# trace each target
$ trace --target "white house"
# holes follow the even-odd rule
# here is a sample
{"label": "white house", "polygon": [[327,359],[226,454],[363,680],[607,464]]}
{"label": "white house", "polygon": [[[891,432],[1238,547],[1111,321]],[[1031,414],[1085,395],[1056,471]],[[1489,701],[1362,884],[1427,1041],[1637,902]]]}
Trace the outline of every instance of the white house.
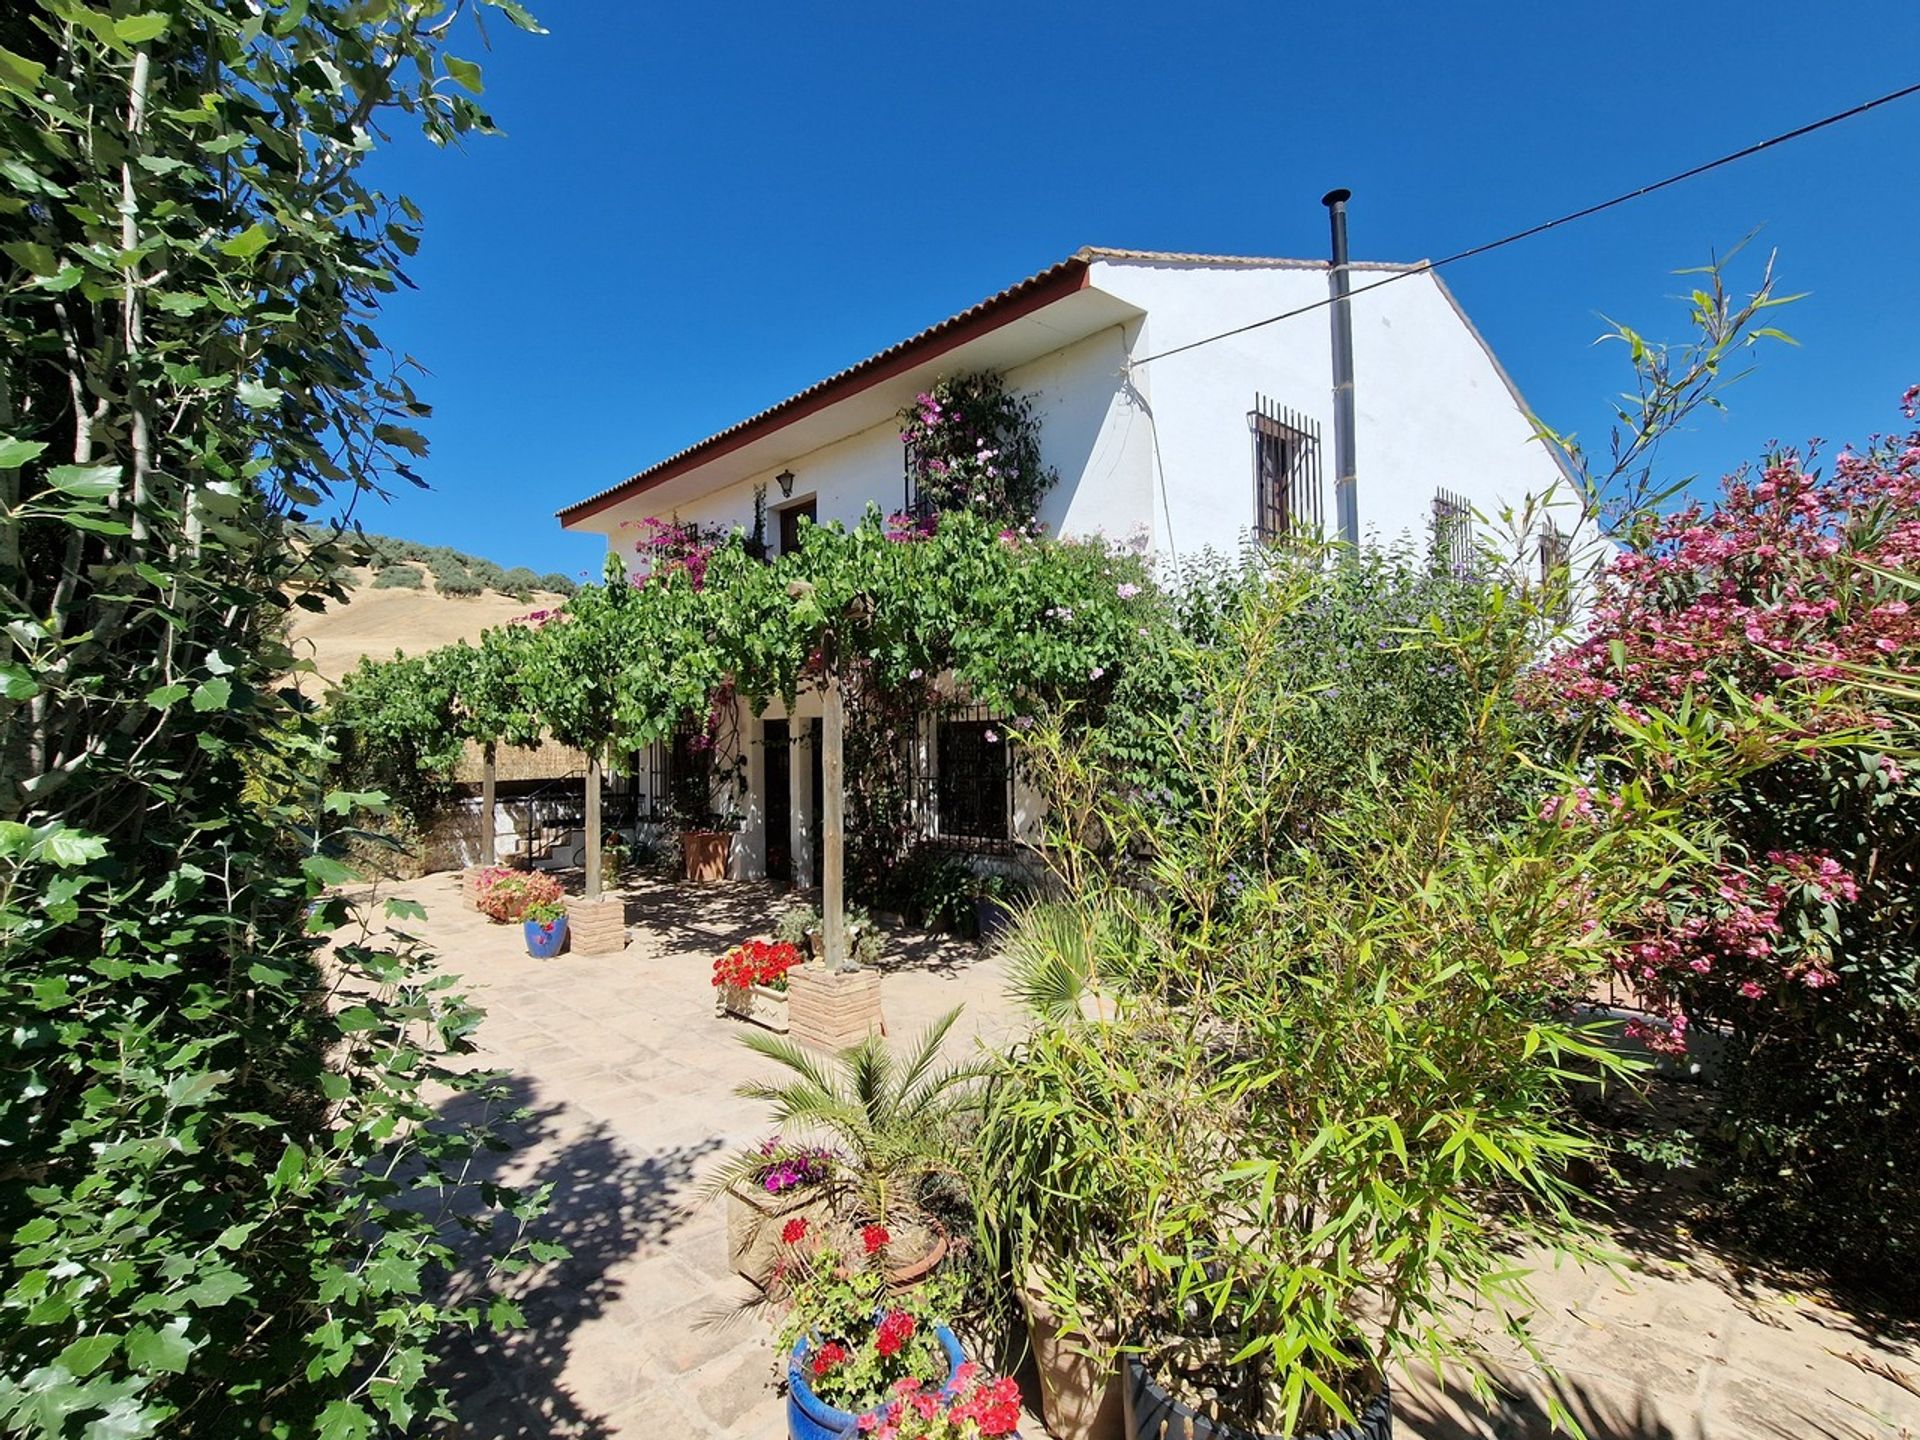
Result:
{"label": "white house", "polygon": [[[564,528],[606,535],[610,547],[629,553],[643,516],[752,529],[758,492],[769,509],[768,540],[790,542],[796,517],[855,523],[871,503],[889,512],[910,506],[898,413],[940,376],[990,370],[1033,403],[1045,462],[1060,475],[1039,516],[1054,533],[1136,539],[1167,560],[1210,548],[1229,551],[1303,518],[1335,532],[1334,380],[1330,263],[1089,248],[559,512]],[[1524,400],[1439,276],[1416,266],[1356,262],[1350,267],[1357,528],[1363,540],[1425,544],[1431,534],[1463,538],[1469,509],[1488,515],[1554,489],[1563,477],[1554,454],[1537,439]],[[813,869],[817,758],[804,699],[796,716],[742,717],[748,798],[734,873],[804,878]],[[1030,803],[1003,769],[974,779],[1004,791],[1004,801],[940,785],[940,763],[976,762],[974,720],[948,719],[922,735],[928,834],[967,845],[1016,840],[1031,831]],[[634,783],[653,801],[660,799],[672,757],[652,756]],[[979,819],[996,802],[1005,816]]]}

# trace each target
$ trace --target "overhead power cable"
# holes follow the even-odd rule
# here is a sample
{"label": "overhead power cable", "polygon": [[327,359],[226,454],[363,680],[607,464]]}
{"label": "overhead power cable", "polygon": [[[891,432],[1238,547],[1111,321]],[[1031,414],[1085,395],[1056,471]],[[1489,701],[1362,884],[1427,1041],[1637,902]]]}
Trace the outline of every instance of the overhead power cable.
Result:
{"label": "overhead power cable", "polygon": [[[1659,180],[1505,236],[1435,260],[1421,262],[1349,291],[1351,297],[1496,250],[1695,178],[1777,146],[1859,116],[1878,107],[1920,93],[1920,81],[1773,136]],[[1297,308],[1130,361],[1130,369],[1322,309],[1334,303],[1333,295]]]}

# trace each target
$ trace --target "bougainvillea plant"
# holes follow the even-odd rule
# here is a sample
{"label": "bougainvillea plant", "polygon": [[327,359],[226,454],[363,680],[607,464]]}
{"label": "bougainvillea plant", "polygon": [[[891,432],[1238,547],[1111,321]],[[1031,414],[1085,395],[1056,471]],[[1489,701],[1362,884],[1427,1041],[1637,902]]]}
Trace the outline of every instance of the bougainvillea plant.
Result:
{"label": "bougainvillea plant", "polygon": [[633,528],[641,531],[632,548],[640,558],[640,567],[630,577],[632,583],[640,587],[656,576],[675,570],[685,571],[693,590],[703,589],[708,564],[714,551],[727,541],[727,534],[695,523],[649,516],[637,521],[622,522],[622,529]]}
{"label": "bougainvillea plant", "polygon": [[901,438],[907,449],[907,468],[924,518],[952,509],[969,509],[995,519],[1026,523],[1034,521],[1040,501],[1057,480],[1057,474],[1043,464],[1031,402],[1008,391],[997,375],[973,374],[940,379],[901,413]]}
{"label": "bougainvillea plant", "polygon": [[523,872],[497,867],[482,871],[477,883],[476,902],[479,909],[496,923],[511,923],[525,919],[534,907],[549,907],[560,904],[564,899],[565,892],[560,880],[550,875],[537,872]]}
{"label": "bougainvillea plant", "polygon": [[714,963],[711,984],[718,989],[745,989],[756,985],[781,990],[787,989],[787,972],[802,961],[798,948],[790,942],[753,940],[734,947]]}
{"label": "bougainvillea plant", "polygon": [[943,1397],[912,1377],[896,1384],[893,1399],[882,1408],[859,1416],[858,1433],[879,1440],[978,1440],[982,1437],[1002,1437],[1014,1434],[1022,1412],[1018,1383],[1010,1377],[986,1377],[975,1362],[967,1361],[957,1368],[953,1376],[951,1393]]}

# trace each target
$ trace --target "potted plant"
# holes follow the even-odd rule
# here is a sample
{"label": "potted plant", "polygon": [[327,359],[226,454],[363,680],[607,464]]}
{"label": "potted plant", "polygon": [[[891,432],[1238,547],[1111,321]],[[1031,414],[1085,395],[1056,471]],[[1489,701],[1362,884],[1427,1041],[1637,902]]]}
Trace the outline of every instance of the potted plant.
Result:
{"label": "potted plant", "polygon": [[735,1016],[780,1033],[788,1031],[788,972],[802,961],[798,948],[789,941],[752,940],[734,947],[713,964],[712,984],[716,990],[716,1014]]}
{"label": "potted plant", "polygon": [[564,903],[558,899],[537,901],[526,908],[523,914],[523,930],[529,955],[534,958],[551,958],[565,949],[568,937],[568,918]]}
{"label": "potted plant", "polygon": [[735,1271],[765,1289],[781,1256],[781,1235],[789,1220],[800,1219],[811,1227],[823,1224],[829,1216],[830,1182],[837,1160],[835,1152],[824,1147],[791,1145],[775,1134],[762,1144],[725,1182],[729,1263]]}
{"label": "potted plant", "polygon": [[1019,878],[999,871],[988,871],[975,877],[973,892],[973,917],[976,936],[982,945],[993,944],[1012,924],[1018,903],[1028,889]]}
{"label": "potted plant", "polygon": [[559,903],[564,900],[564,888],[556,877],[540,872],[525,872],[496,868],[482,872],[476,896],[476,906],[495,923],[508,924],[523,920],[531,906]]}
{"label": "potted plant", "polygon": [[894,1398],[881,1409],[859,1418],[860,1433],[874,1440],[998,1440],[1016,1435],[1021,1412],[1021,1399],[1018,1383],[1010,1377],[989,1377],[971,1360],[957,1367],[945,1392],[934,1394],[912,1377],[896,1383]]}
{"label": "potted plant", "polygon": [[602,884],[604,888],[617,888],[627,858],[625,838],[619,830],[608,830],[603,835],[601,853]]}
{"label": "potted plant", "polygon": [[958,1297],[953,1286],[931,1285],[903,1293],[890,1288],[876,1257],[880,1248],[868,1243],[838,1244],[836,1235],[820,1235],[806,1219],[795,1217],[783,1223],[782,1252],[772,1280],[788,1310],[778,1342],[787,1355],[789,1440],[842,1440],[859,1428],[871,1429],[902,1385],[948,1398],[957,1387],[966,1356],[944,1317]]}
{"label": "potted plant", "polygon": [[[831,1214],[860,1235],[863,1247],[894,1287],[918,1285],[937,1269],[949,1250],[950,1235],[928,1205],[930,1185],[936,1176],[956,1177],[956,1113],[979,1069],[974,1064],[940,1064],[939,1050],[961,1011],[943,1015],[905,1054],[896,1056],[879,1036],[870,1035],[825,1065],[787,1038],[753,1032],[743,1037],[745,1045],[791,1072],[782,1082],[750,1082],[737,1088],[741,1097],[769,1102],[782,1135],[805,1134],[831,1143],[840,1158],[825,1181]],[[713,1188],[721,1191],[762,1162],[758,1151],[747,1151],[722,1168]]]}
{"label": "potted plant", "polygon": [[710,818],[699,828],[685,828],[680,831],[684,877],[694,883],[711,883],[726,879],[730,871],[732,830],[719,828]]}
{"label": "potted plant", "polygon": [[[793,944],[812,960],[824,960],[824,935],[822,917],[817,909],[805,904],[791,907],[777,916],[773,932],[776,939]],[[851,957],[856,967],[871,967],[878,964],[885,956],[885,930],[863,906],[851,905],[845,908],[845,921]]]}

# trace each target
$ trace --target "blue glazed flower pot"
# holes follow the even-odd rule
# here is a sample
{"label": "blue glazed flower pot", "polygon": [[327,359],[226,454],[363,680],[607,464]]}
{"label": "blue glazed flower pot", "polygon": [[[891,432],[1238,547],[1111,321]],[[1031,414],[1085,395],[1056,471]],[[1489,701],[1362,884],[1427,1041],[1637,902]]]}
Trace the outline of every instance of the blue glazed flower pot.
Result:
{"label": "blue glazed flower pot", "polygon": [[[810,1341],[803,1336],[795,1344],[789,1358],[787,1411],[790,1440],[835,1440],[857,1433],[858,1416],[821,1401],[811,1390],[806,1378],[805,1358],[810,1348]],[[935,1336],[947,1359],[948,1375],[941,1392],[944,1397],[951,1391],[956,1373],[966,1358],[958,1340],[948,1327],[941,1325],[935,1328]]]}
{"label": "blue glazed flower pot", "polygon": [[527,920],[522,925],[529,955],[535,958],[550,958],[560,953],[566,946],[568,938],[568,919],[564,914],[552,921]]}

